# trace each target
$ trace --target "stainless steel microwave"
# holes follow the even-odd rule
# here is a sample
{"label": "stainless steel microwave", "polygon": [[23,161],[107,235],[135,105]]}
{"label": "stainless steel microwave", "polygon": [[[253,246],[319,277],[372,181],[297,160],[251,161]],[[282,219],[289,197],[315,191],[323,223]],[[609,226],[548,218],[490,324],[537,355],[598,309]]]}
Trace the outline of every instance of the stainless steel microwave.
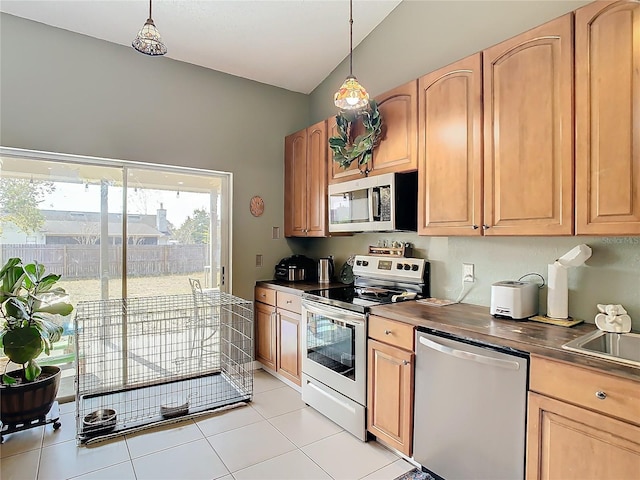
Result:
{"label": "stainless steel microwave", "polygon": [[329,197],[329,232],[417,231],[417,171],[408,173],[392,173],[358,179],[336,184],[329,185],[328,189]]}

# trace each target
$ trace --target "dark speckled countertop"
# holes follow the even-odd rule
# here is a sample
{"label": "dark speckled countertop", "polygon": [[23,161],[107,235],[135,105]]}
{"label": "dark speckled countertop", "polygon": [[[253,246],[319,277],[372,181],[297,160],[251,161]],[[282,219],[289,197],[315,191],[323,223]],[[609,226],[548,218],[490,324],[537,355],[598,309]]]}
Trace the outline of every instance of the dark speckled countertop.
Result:
{"label": "dark speckled countertop", "polygon": [[[417,327],[426,327],[470,340],[498,346],[505,346],[585,367],[640,382],[640,368],[569,351],[562,349],[562,345],[596,329],[595,325],[583,323],[569,328],[530,321],[519,321],[493,318],[490,314],[488,307],[465,304],[458,304],[441,307],[428,306],[414,301],[406,301],[400,303],[371,307],[371,314],[411,324]],[[273,280],[258,281],[256,286],[263,286],[292,293],[297,293],[322,288],[342,287],[346,285],[338,282],[320,284],[316,282],[289,282]]]}
{"label": "dark speckled countertop", "polygon": [[640,382],[640,368],[561,349],[563,344],[597,329],[593,324],[581,324],[571,327],[562,327],[531,321],[519,321],[493,318],[488,307],[464,304],[458,304],[440,307],[424,305],[414,301],[372,307],[371,314],[411,324],[417,327],[426,327],[460,337],[498,346],[506,346],[527,352],[594,369]]}
{"label": "dark speckled countertop", "polygon": [[319,283],[315,281],[308,282],[304,281],[293,282],[276,280],[264,280],[262,281],[257,281],[255,286],[262,286],[291,293],[301,293],[307,291],[325,288],[343,287],[347,285],[339,282],[323,283]]}

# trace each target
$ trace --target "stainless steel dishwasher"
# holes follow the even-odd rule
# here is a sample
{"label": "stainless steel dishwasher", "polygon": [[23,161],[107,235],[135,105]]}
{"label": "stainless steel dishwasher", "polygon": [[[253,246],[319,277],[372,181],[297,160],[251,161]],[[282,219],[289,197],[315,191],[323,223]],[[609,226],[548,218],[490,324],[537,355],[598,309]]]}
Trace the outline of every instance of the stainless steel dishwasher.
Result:
{"label": "stainless steel dishwasher", "polygon": [[425,329],[416,333],[414,445],[414,459],[430,472],[448,480],[472,479],[476,480],[523,479],[525,464],[525,436],[528,371],[528,353],[481,344]]}

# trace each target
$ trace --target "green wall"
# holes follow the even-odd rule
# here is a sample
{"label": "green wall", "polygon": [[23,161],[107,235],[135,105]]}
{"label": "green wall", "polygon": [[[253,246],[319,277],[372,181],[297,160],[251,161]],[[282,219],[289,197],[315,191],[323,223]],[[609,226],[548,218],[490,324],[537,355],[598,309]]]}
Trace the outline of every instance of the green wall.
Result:
{"label": "green wall", "polygon": [[[149,58],[125,47],[0,13],[0,144],[4,146],[229,171],[234,173],[233,247],[234,293],[251,299],[254,280],[271,278],[275,262],[294,251],[317,257],[334,253],[339,265],[351,253],[366,253],[368,245],[384,239],[414,242],[418,255],[432,261],[433,295],[455,298],[460,290],[462,261],[476,264],[476,280],[463,302],[489,305],[491,282],[516,278],[533,270],[546,276],[546,265],[579,243],[588,243],[595,253],[585,266],[570,270],[570,314],[593,322],[597,303],[622,303],[634,319],[634,329],[640,330],[640,238],[552,237],[489,238],[421,237],[414,234],[358,234],[347,238],[271,240],[271,226],[283,227],[283,138],[287,134],[336,113],[331,96],[347,74],[348,64],[344,61],[309,97],[166,58]],[[588,3],[583,1],[404,1],[354,50],[354,72],[373,96]],[[256,219],[248,211],[248,200],[252,195],[262,195],[266,204],[264,216]],[[264,268],[255,268],[255,254],[264,254]],[[542,291],[541,306],[543,312],[545,295]]]}
{"label": "green wall", "polygon": [[[220,170],[233,173],[233,293],[246,298],[252,298],[254,281],[271,276],[273,265],[282,257],[291,253],[285,239],[271,240],[272,226],[283,226],[283,162],[284,136],[307,125],[309,116],[308,96],[269,86],[163,57],[157,58],[147,57],[129,48],[1,13],[0,21],[0,145],[10,147]],[[255,219],[249,212],[249,199],[254,195],[262,195],[266,204],[264,216]],[[264,254],[264,269],[255,268],[256,253]]]}
{"label": "green wall", "polygon": [[[293,250],[316,257],[331,254],[335,255],[338,268],[351,253],[367,253],[368,245],[376,245],[380,238],[414,243],[417,256],[429,259],[432,267],[432,295],[455,300],[462,287],[462,262],[475,264],[476,282],[468,286],[463,302],[489,306],[491,284],[499,280],[517,279],[528,272],[537,272],[547,278],[547,265],[576,245],[584,242],[593,248],[593,255],[586,265],[569,270],[569,314],[593,323],[598,303],[622,303],[633,318],[634,330],[640,330],[640,237],[601,238],[595,237],[532,237],[502,238],[422,237],[415,234],[357,234],[352,237],[308,240],[304,239],[290,239]],[[381,93],[573,10],[589,2],[574,1],[410,1],[405,0],[354,50],[354,73],[373,96]],[[334,92],[348,73],[348,62],[343,62],[311,95],[311,122],[336,114],[331,99]],[[546,288],[540,294],[540,312],[546,312]],[[359,25],[354,17],[354,30]]]}

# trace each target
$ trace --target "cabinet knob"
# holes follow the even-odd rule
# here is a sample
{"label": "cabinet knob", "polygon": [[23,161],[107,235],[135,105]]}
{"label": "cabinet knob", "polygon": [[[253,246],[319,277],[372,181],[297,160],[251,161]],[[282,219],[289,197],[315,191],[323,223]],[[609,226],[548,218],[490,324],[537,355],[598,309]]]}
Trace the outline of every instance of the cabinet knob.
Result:
{"label": "cabinet knob", "polygon": [[487,230],[491,227],[489,225],[485,224],[484,223],[482,227],[484,231],[485,230]]}
{"label": "cabinet knob", "polygon": [[402,363],[404,366],[409,365],[410,362],[406,361],[408,360],[403,360]]}
{"label": "cabinet knob", "polygon": [[389,330],[385,330],[384,332],[386,335],[390,335],[392,332]]}
{"label": "cabinet knob", "polygon": [[474,224],[473,226],[472,224],[472,229],[476,230],[477,228],[478,230],[479,226]]}
{"label": "cabinet knob", "polygon": [[286,304],[290,304],[293,302],[291,300],[287,300],[286,303]]}
{"label": "cabinet knob", "polygon": [[607,394],[605,392],[601,391],[597,391],[595,394],[597,398],[601,400],[605,400],[607,396]]}

